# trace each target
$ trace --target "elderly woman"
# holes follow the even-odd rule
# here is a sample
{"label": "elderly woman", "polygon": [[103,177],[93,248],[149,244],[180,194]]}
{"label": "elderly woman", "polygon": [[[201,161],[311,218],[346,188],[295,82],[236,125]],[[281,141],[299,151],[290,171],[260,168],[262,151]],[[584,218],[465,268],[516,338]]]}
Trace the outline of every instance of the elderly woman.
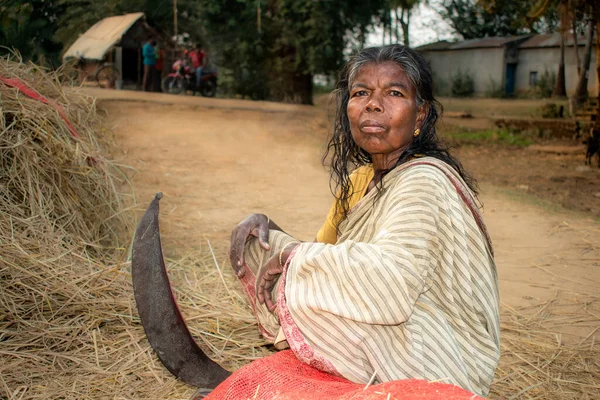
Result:
{"label": "elderly woman", "polygon": [[300,242],[284,232],[264,214],[252,214],[232,231],[230,259],[255,312],[262,334],[278,348],[290,347],[300,360],[321,370],[361,383],[417,378],[452,383],[483,396],[487,395],[499,360],[499,339],[498,284],[491,243],[477,206],[475,182],[439,142],[436,130],[439,105],[432,95],[432,77],[427,62],[415,51],[399,45],[365,49],[350,59],[342,73],[336,89],[337,109],[334,130],[326,156],[331,155],[331,178],[336,184],[336,199],[315,242]]}

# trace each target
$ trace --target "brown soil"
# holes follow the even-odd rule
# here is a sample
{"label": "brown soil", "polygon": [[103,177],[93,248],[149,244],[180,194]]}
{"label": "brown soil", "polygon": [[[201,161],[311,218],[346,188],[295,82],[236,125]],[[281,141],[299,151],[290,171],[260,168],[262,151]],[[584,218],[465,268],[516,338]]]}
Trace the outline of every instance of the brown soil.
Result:
{"label": "brown soil", "polygon": [[[264,212],[290,233],[304,240],[312,240],[324,219],[332,200],[328,185],[328,174],[319,163],[327,132],[324,112],[310,107],[230,100],[196,98],[145,93],[87,90],[91,94],[98,96],[115,128],[123,149],[123,162],[137,168],[132,180],[141,213],[157,191],[163,191],[161,220],[164,246],[169,255],[178,256],[205,245],[208,239],[218,251],[217,259],[225,261],[229,233],[233,226],[251,212]],[[594,309],[598,316],[597,294],[600,283],[600,227],[592,217],[598,216],[600,199],[595,204],[577,196],[585,186],[585,193],[600,192],[599,172],[595,170],[576,171],[584,162],[579,155],[550,153],[494,147],[487,148],[468,146],[459,149],[460,157],[481,183],[485,219],[494,242],[503,305],[516,308],[530,307],[532,314],[544,305],[584,313]],[[594,326],[556,326],[557,330],[574,339],[584,337],[600,326],[600,322]],[[583,213],[570,212],[560,207],[540,206],[530,194],[579,210],[594,209]],[[579,306],[585,299],[587,309]]]}
{"label": "brown soil", "polygon": [[481,145],[461,145],[459,140],[455,147],[455,153],[480,182],[489,183],[511,190],[529,194],[538,200],[553,206],[577,211],[600,221],[600,169],[595,155],[592,161],[592,165],[587,167],[584,163],[586,147],[577,141],[569,139],[540,140],[527,147],[520,147],[489,143]]}

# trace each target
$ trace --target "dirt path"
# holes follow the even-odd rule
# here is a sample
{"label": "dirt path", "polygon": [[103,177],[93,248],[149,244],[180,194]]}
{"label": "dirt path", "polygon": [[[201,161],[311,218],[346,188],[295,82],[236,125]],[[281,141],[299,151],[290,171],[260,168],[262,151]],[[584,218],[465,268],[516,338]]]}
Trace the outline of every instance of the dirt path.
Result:
{"label": "dirt path", "polygon": [[[138,170],[133,180],[141,211],[158,190],[164,193],[161,221],[165,248],[170,255],[177,256],[204,245],[207,238],[218,251],[218,257],[224,260],[230,229],[251,212],[264,212],[290,233],[303,240],[312,240],[321,224],[332,201],[328,186],[328,175],[320,164],[326,133],[324,114],[309,107],[128,92],[93,91],[107,111],[124,151],[124,161]],[[483,182],[484,217],[494,242],[501,288],[501,301],[510,308],[530,307],[532,313],[543,307],[600,315],[596,301],[600,284],[600,226],[591,219],[576,213],[549,211]],[[574,339],[585,336],[600,326],[600,319],[595,326],[571,324],[556,328]]]}

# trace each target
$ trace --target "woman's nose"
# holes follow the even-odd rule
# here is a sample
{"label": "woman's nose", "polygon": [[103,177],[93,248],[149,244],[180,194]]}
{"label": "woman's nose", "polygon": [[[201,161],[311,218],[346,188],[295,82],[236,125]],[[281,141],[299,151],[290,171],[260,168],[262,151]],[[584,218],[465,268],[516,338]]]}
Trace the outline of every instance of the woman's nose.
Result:
{"label": "woman's nose", "polygon": [[376,96],[371,96],[368,101],[365,108],[367,112],[381,112],[383,109],[380,99]]}

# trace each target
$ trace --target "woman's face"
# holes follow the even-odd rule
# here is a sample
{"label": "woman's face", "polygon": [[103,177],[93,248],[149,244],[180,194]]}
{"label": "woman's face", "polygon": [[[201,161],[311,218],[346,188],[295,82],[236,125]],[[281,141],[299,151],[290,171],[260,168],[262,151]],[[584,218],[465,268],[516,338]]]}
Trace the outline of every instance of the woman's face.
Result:
{"label": "woman's face", "polygon": [[420,127],[425,116],[424,107],[417,107],[416,96],[416,91],[401,67],[394,62],[378,63],[369,63],[360,68],[355,79],[351,84],[347,113],[353,138],[356,144],[372,156],[375,169],[388,169],[393,167],[400,156],[413,139],[414,130]]}

